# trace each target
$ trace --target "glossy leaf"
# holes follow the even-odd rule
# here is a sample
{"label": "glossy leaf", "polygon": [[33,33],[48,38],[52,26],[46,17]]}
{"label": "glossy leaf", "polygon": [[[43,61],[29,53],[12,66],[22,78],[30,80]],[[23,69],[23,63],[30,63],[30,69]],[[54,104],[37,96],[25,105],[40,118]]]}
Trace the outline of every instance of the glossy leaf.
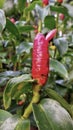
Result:
{"label": "glossy leaf", "polygon": [[5,71],[0,73],[0,77],[13,77],[18,76],[22,73],[19,71]]}
{"label": "glossy leaf", "polygon": [[58,61],[54,59],[50,59],[50,70],[56,72],[61,76],[64,78],[68,79],[68,73],[64,65]]}
{"label": "glossy leaf", "polygon": [[0,87],[5,85],[7,81],[9,78],[6,78],[0,77]]}
{"label": "glossy leaf", "polygon": [[47,117],[44,110],[43,109],[39,104],[39,106],[35,104],[33,104],[33,108],[34,116],[36,123],[39,129],[40,130],[53,130],[52,127],[52,123],[51,122]]}
{"label": "glossy leaf", "polygon": [[39,129],[40,130],[45,130],[43,129],[48,130],[66,130],[64,129],[68,130],[72,130],[73,128],[73,121],[69,114],[57,101],[47,98],[43,99],[39,104],[40,105],[33,104],[33,108],[34,116],[36,123]]}
{"label": "glossy leaf", "polygon": [[39,17],[43,22],[45,18],[48,14],[50,14],[50,10],[49,6],[47,6],[44,8],[43,8],[38,5],[36,5],[35,7],[37,14],[38,12]]}
{"label": "glossy leaf", "polygon": [[16,126],[18,122],[19,118],[15,115],[16,116],[13,116],[5,120],[3,124],[1,125],[0,130],[14,130],[14,129]]}
{"label": "glossy leaf", "polygon": [[15,37],[19,38],[19,33],[17,27],[8,19],[6,19],[6,27],[10,33],[11,32]]}
{"label": "glossy leaf", "polygon": [[68,12],[71,17],[73,17],[73,12],[72,14],[73,10],[73,6],[69,4],[66,3],[64,6],[68,9]]}
{"label": "glossy leaf", "polygon": [[4,110],[0,109],[0,127],[2,123],[8,118],[12,116],[12,114]]}
{"label": "glossy leaf", "polygon": [[72,113],[70,105],[68,104],[66,100],[62,97],[55,91],[49,88],[46,90],[46,91],[49,97],[56,100],[57,101],[69,112],[72,117]]}
{"label": "glossy leaf", "polygon": [[31,121],[27,120],[23,119],[25,120],[19,120],[19,121],[14,130],[30,130],[30,122]]}
{"label": "glossy leaf", "polygon": [[6,19],[4,11],[1,9],[0,10],[0,32],[2,32],[6,25]]}
{"label": "glossy leaf", "polygon": [[66,38],[62,37],[62,38],[55,39],[54,42],[54,43],[58,50],[61,56],[65,54],[67,52],[68,48],[68,42]]}
{"label": "glossy leaf", "polygon": [[19,92],[20,92],[20,95],[22,91],[21,90],[26,87],[24,86],[27,86],[27,92],[29,88],[28,88],[27,84],[34,82],[34,80],[30,78],[30,75],[26,74],[15,78],[10,79],[9,82],[8,82],[3,94],[3,100],[5,109],[6,109],[10,106],[11,102],[11,98],[16,94]]}
{"label": "glossy leaf", "polygon": [[20,44],[17,48],[16,53],[19,55],[25,52],[27,53],[31,53],[30,52],[31,47],[32,49],[33,43],[26,43],[24,42]]}
{"label": "glossy leaf", "polygon": [[45,114],[46,115],[48,120],[51,121],[53,130],[66,130],[64,129],[69,130],[73,130],[73,121],[71,117],[67,111],[61,106],[60,105],[57,101],[50,99],[47,98],[46,100],[46,98],[44,99],[40,102],[39,106],[44,110]]}
{"label": "glossy leaf", "polygon": [[73,71],[72,69],[69,73],[69,82],[73,82]]}
{"label": "glossy leaf", "polygon": [[40,4],[41,6],[42,2],[40,1],[36,1],[38,0],[34,1],[29,5],[31,6],[26,7],[24,10],[24,16],[26,17],[28,14],[28,12],[32,11],[35,7],[36,4]]}

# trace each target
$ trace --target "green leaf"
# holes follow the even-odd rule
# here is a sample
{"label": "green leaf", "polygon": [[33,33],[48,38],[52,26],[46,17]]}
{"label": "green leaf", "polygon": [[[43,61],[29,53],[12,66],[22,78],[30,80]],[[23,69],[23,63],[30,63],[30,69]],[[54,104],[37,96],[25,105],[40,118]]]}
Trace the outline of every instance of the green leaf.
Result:
{"label": "green leaf", "polygon": [[6,24],[6,19],[4,11],[1,9],[0,10],[0,32],[3,32],[1,31],[5,28]]}
{"label": "green leaf", "polygon": [[28,120],[20,120],[16,126],[14,130],[30,130],[30,121]]}
{"label": "green leaf", "polygon": [[72,113],[70,105],[69,105],[65,99],[60,96],[57,92],[49,88],[46,90],[46,91],[49,97],[56,100],[57,101],[68,111],[71,116],[72,116]]}
{"label": "green leaf", "polygon": [[4,8],[3,7],[5,0],[0,0],[0,8]]}
{"label": "green leaf", "polygon": [[71,82],[69,83],[73,82],[73,68],[69,73],[69,81],[67,82]]}
{"label": "green leaf", "polygon": [[68,12],[71,17],[73,17],[73,12],[72,14],[73,10],[73,5],[67,4],[67,3],[63,5],[68,9]]}
{"label": "green leaf", "polygon": [[19,118],[15,115],[11,117],[6,119],[2,125],[1,124],[0,130],[14,130],[14,129],[16,126],[18,122]]}
{"label": "green leaf", "polygon": [[52,127],[52,125],[51,120],[48,119],[45,113],[45,112],[39,104],[39,106],[35,104],[33,104],[33,110],[36,123],[39,129],[40,130],[53,130]]}
{"label": "green leaf", "polygon": [[68,15],[68,9],[66,7],[62,6],[58,6],[54,5],[56,6],[50,6],[51,11],[58,12],[59,13],[63,13],[64,15]]}
{"label": "green leaf", "polygon": [[19,32],[23,33],[24,32],[29,32],[33,30],[34,30],[33,26],[29,25],[25,25],[25,26],[18,27]]}
{"label": "green leaf", "polygon": [[[44,111],[47,118],[51,123],[52,125],[53,130],[73,130],[73,121],[71,117],[67,111],[61,106],[60,105],[58,102],[52,99],[51,99],[46,98],[42,100],[39,105],[43,110]],[[43,124],[42,122],[42,126],[43,128]],[[40,114],[39,117],[40,119]]]}
{"label": "green leaf", "polygon": [[65,54],[67,52],[68,48],[68,42],[66,38],[62,37],[62,38],[55,39],[54,42],[54,43],[58,50],[61,56]]}
{"label": "green leaf", "polygon": [[58,61],[54,59],[50,59],[50,70],[56,72],[61,76],[64,78],[68,79],[68,73],[64,65]]}
{"label": "green leaf", "polygon": [[18,9],[22,12],[26,4],[26,0],[18,0]]}
{"label": "green leaf", "polygon": [[21,92],[24,92],[26,90],[26,89],[23,91],[20,90],[24,90],[22,89],[26,87],[25,86],[27,87],[27,90],[27,92],[29,88],[28,87],[29,85],[27,84],[34,82],[34,80],[30,78],[30,75],[26,74],[15,78],[10,79],[9,82],[8,82],[3,94],[3,100],[5,109],[6,109],[10,106],[11,102],[11,98],[15,96],[16,93],[16,96],[18,92],[20,96]]}
{"label": "green leaf", "polygon": [[8,19],[6,19],[6,27],[10,33],[11,32],[15,37],[19,38],[19,32],[16,26]]}
{"label": "green leaf", "polygon": [[0,87],[5,85],[8,79],[9,78],[6,78],[0,77]]}
{"label": "green leaf", "polygon": [[54,29],[56,24],[55,21],[55,20],[54,16],[46,16],[45,20],[44,21],[45,27],[49,28],[50,29]]}
{"label": "green leaf", "polygon": [[38,0],[34,1],[29,5],[31,6],[26,7],[24,10],[24,15],[25,17],[29,14],[27,13],[31,11],[35,8],[36,3],[37,4],[41,5],[43,3],[40,1],[36,1]]}
{"label": "green leaf", "polygon": [[22,73],[19,71],[4,71],[6,72],[1,72],[0,75],[0,77],[5,77],[5,78],[9,77],[13,77],[18,76]]}
{"label": "green leaf", "polygon": [[0,109],[0,127],[2,123],[8,118],[12,116],[11,113],[8,112],[4,110]]}
{"label": "green leaf", "polygon": [[0,22],[0,32],[2,32],[3,28],[2,24]]}
{"label": "green leaf", "polygon": [[45,18],[49,13],[50,15],[50,9],[49,5],[44,8],[43,8],[38,5],[36,5],[35,8],[36,12],[38,13],[39,17],[43,22]]}
{"label": "green leaf", "polygon": [[31,53],[30,52],[31,47],[32,49],[33,43],[30,43],[22,42],[17,48],[16,53],[19,55],[25,52],[27,53]]}

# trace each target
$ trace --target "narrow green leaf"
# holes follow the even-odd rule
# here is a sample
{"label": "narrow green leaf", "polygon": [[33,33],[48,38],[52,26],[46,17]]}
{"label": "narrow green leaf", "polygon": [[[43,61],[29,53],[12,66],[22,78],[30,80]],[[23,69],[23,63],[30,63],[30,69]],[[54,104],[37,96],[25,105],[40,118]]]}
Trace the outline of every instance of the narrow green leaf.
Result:
{"label": "narrow green leaf", "polygon": [[40,130],[53,130],[52,127],[52,123],[51,122],[47,117],[44,111],[41,107],[42,106],[39,106],[35,104],[33,104],[33,110],[36,123],[39,129]]}
{"label": "narrow green leaf", "polygon": [[30,130],[30,121],[28,120],[19,120],[19,121],[14,130]]}
{"label": "narrow green leaf", "polygon": [[8,19],[6,19],[6,27],[8,30],[10,32],[15,36],[18,38],[19,38],[19,32],[16,26]]}
{"label": "narrow green leaf", "polygon": [[70,105],[68,104],[66,100],[62,97],[55,91],[49,88],[46,90],[46,91],[49,97],[56,100],[68,111],[71,116],[72,116],[72,113]]}
{"label": "narrow green leaf", "polygon": [[50,59],[50,70],[54,70],[52,71],[59,73],[61,77],[62,76],[64,78],[68,79],[68,73],[64,65],[58,61],[54,59]]}
{"label": "narrow green leaf", "polygon": [[68,15],[68,9],[66,7],[62,6],[50,6],[51,11],[52,11],[65,14],[66,15]]}
{"label": "narrow green leaf", "polygon": [[33,26],[29,25],[25,25],[25,26],[18,27],[18,29],[21,33],[24,32],[29,32],[33,30],[34,30]]}

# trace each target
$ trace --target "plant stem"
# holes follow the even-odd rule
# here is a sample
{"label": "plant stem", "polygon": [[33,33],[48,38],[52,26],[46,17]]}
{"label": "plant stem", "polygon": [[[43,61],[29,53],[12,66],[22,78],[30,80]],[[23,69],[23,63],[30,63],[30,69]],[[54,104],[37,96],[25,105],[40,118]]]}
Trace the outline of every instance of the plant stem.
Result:
{"label": "plant stem", "polygon": [[24,119],[22,118],[27,119],[28,118],[32,111],[32,104],[34,103],[38,103],[40,98],[40,96],[39,92],[41,88],[41,86],[39,85],[35,85],[33,88],[33,96],[31,101],[27,108],[26,108],[22,117],[20,118]]}
{"label": "plant stem", "polygon": [[43,21],[39,20],[38,25],[38,32],[41,32],[42,26],[42,22]]}

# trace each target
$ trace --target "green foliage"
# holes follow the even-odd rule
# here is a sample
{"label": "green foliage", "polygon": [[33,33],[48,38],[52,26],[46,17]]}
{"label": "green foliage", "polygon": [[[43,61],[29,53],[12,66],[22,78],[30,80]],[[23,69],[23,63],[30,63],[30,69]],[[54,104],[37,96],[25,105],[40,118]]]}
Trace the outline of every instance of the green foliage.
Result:
{"label": "green foliage", "polygon": [[14,130],[14,129],[16,126],[18,122],[19,118],[19,116],[18,118],[15,114],[14,116],[12,116],[6,119],[3,123],[0,128],[2,130],[8,129],[9,130]]}
{"label": "green foliage", "polygon": [[19,129],[25,130],[23,129],[27,130],[30,130],[30,124],[29,120],[20,120],[20,121],[15,128],[15,130],[21,130]]}
{"label": "green foliage", "polygon": [[[14,97],[18,98],[21,94],[26,93],[29,89],[29,85],[27,84],[34,82],[34,81],[32,78],[31,80],[29,75],[23,75],[21,76],[16,78],[12,78],[11,81],[10,79],[5,89],[3,96],[4,106],[6,110],[10,105],[11,103],[11,98],[15,98]],[[25,89],[24,90],[24,88],[25,88]],[[17,92],[17,93],[16,94],[16,92]]]}
{"label": "green foliage", "polygon": [[0,110],[0,126],[1,126],[3,122],[7,119],[12,116],[11,113],[8,112],[1,109]]}
{"label": "green foliage", "polygon": [[[46,27],[51,30],[52,29],[54,29],[56,24],[55,21],[55,20],[54,16],[46,16],[45,20],[44,21],[45,27]],[[49,20],[48,21],[48,19],[49,19]]]}
{"label": "green foliage", "polygon": [[68,73],[64,65],[62,64],[58,61],[54,59],[50,59],[50,70],[54,71],[53,70],[55,71],[53,72],[58,72],[61,76],[68,79]]}
{"label": "green foliage", "polygon": [[[71,129],[72,130],[73,128],[73,121],[70,116],[68,112],[62,107],[60,105],[57,101],[50,99],[46,99],[46,98],[42,100],[39,104],[39,105],[34,104],[33,107],[34,114],[37,125],[40,130],[45,130],[43,129],[48,130],[62,130],[66,129],[67,130]],[[40,118],[39,116],[40,114]]]}
{"label": "green foliage", "polygon": [[19,34],[18,30],[14,24],[8,19],[6,19],[6,27],[8,30],[10,32],[15,36],[18,38],[19,38]]}
{"label": "green foliage", "polygon": [[0,8],[2,8],[4,4],[5,0],[0,0]]}
{"label": "green foliage", "polygon": [[[10,10],[10,8],[6,11],[0,10],[0,66],[0,129],[3,130],[7,129],[8,130],[18,130],[22,129],[29,130],[33,128],[30,126],[38,127],[39,130],[73,130],[73,104],[72,106],[73,100],[73,20],[72,7],[67,4],[63,3],[64,4],[58,4],[57,2],[51,3],[50,1],[49,5],[45,6],[43,5],[41,0],[32,0],[32,2],[30,2],[26,3],[26,0],[17,0],[19,1],[15,4],[12,0],[12,6]],[[48,80],[46,84],[41,88],[41,92],[39,86],[35,89],[35,86],[37,82],[34,78],[33,80],[31,75],[32,63],[32,56],[33,42],[35,37],[38,32],[39,31],[44,34],[45,38],[48,32],[55,28],[57,29],[57,33],[55,37],[49,41],[49,47],[48,49],[50,57],[49,62],[49,69]],[[29,114],[28,106],[32,107],[34,112],[29,115],[28,119],[23,119],[22,115],[27,110]],[[39,94],[38,95],[36,89],[39,89],[40,93],[40,98],[39,103],[35,104],[31,104],[37,99]],[[60,13],[64,14],[64,20],[60,20]],[[2,9],[3,3],[4,1],[0,0],[0,5]],[[13,18],[15,22],[11,22],[11,18]],[[2,110],[4,109],[8,109],[6,111]]]}

